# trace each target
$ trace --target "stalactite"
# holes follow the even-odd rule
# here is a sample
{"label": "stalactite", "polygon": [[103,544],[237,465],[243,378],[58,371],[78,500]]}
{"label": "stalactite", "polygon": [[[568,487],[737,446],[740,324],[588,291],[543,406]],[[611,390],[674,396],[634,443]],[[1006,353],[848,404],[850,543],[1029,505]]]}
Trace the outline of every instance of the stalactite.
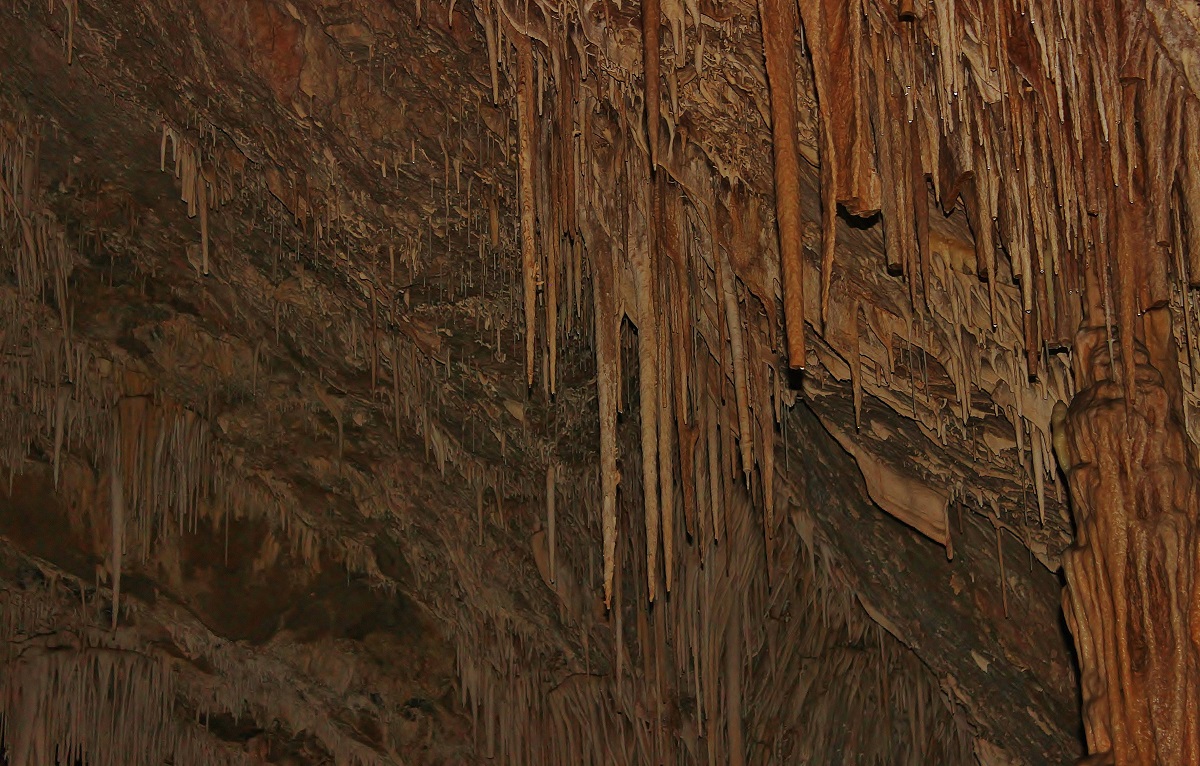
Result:
{"label": "stalactite", "polygon": [[[560,301],[559,278],[562,261],[562,247],[561,226],[548,226],[549,232],[545,234],[550,246],[543,249],[545,254],[545,291],[547,358],[545,363],[546,373],[546,387],[549,398],[557,394],[559,347],[559,305]],[[549,195],[545,201],[552,211],[550,215],[551,221],[561,211],[562,201],[560,193]],[[555,179],[562,174],[554,172],[555,168],[553,163],[550,168],[550,182],[556,190],[559,184]]]}
{"label": "stalactite", "polygon": [[996,541],[996,552],[998,567],[998,574],[999,588],[1001,593],[1002,613],[1005,619],[1009,618],[1008,585],[1002,545],[1002,530],[998,520],[997,508],[993,507],[992,523],[993,523]]}
{"label": "stalactite", "polygon": [[656,270],[651,246],[645,242],[640,242],[632,255],[637,302],[639,385],[643,492],[648,564],[648,596],[651,602],[656,599],[658,555],[660,540],[659,485],[658,389],[659,385],[658,362],[658,307],[654,299]]}
{"label": "stalactite", "polygon": [[733,275],[728,262],[728,257],[723,248],[717,247],[714,254],[721,276],[722,299],[725,305],[725,316],[728,330],[734,381],[740,451],[744,477],[748,483],[753,465],[753,442],[750,424],[750,392],[748,384],[746,350],[743,341],[741,321]]}
{"label": "stalactite", "polygon": [[393,394],[392,398],[393,416],[393,435],[399,441],[401,425],[400,412],[401,407],[399,345],[395,336],[393,336],[391,346],[392,351],[391,358]]}
{"label": "stalactite", "polygon": [[[657,386],[658,451],[661,503],[660,507],[663,553],[664,586],[667,592],[671,591],[675,567],[676,481],[677,473],[675,460],[678,425],[675,421],[675,407],[672,399],[673,387],[668,383]],[[675,378],[670,344],[671,332],[669,327],[660,328],[657,348],[659,379],[673,382]],[[669,299],[660,293],[661,305],[669,306]],[[661,258],[659,275],[664,273]],[[659,286],[667,281],[660,277]]]}
{"label": "stalactite", "polygon": [[201,273],[206,276],[209,274],[209,242],[208,219],[208,199],[206,183],[203,174],[196,174],[196,195],[199,212],[201,232],[201,248],[202,260]]}
{"label": "stalactite", "polygon": [[536,122],[532,89],[534,88],[532,45],[528,38],[520,34],[514,34],[513,39],[517,52],[518,67],[516,90],[518,133],[518,169],[520,188],[520,218],[525,326],[525,361],[527,386],[533,385],[535,367],[537,286],[540,282],[536,242],[535,159],[536,151],[535,144]]}
{"label": "stalactite", "polygon": [[719,542],[721,526],[719,520],[723,513],[723,494],[720,488],[721,475],[717,418],[717,407],[714,398],[710,395],[705,397],[706,414],[705,425],[707,440],[707,467],[709,512],[708,516],[710,539]]}
{"label": "stalactite", "polygon": [[1044,483],[1045,471],[1042,434],[1038,431],[1031,433],[1032,469],[1036,492],[1040,523],[1045,526],[1045,488]]}
{"label": "stalactite", "polygon": [[[760,426],[761,475],[763,498],[764,528],[764,537],[768,582],[774,582],[773,559],[775,547],[776,504],[775,497],[775,461],[776,437],[774,423],[769,409],[765,410],[760,409],[758,413]],[[777,371],[770,371],[777,376]]]}
{"label": "stalactite", "polygon": [[602,489],[602,521],[604,572],[603,578],[606,607],[611,607],[613,590],[617,528],[617,494],[620,477],[617,466],[617,445],[616,432],[618,380],[615,369],[615,357],[620,353],[618,332],[613,305],[614,287],[611,257],[608,253],[592,250],[593,298],[595,309],[595,335],[594,342],[597,364],[597,393],[600,427],[600,470]]}
{"label": "stalactite", "polygon": [[727,721],[728,752],[730,766],[743,766],[746,762],[746,753],[743,729],[742,646],[742,626],[740,616],[743,605],[734,600],[730,605],[732,612],[726,623],[725,650],[725,688],[726,692],[725,713]]}
{"label": "stalactite", "polygon": [[556,471],[555,466],[552,461],[546,468],[546,512],[547,520],[546,524],[549,552],[549,579],[553,585],[557,579],[557,563],[556,552],[557,548],[556,527]]}
{"label": "stalactite", "polygon": [[[1200,286],[1200,170],[1195,163],[1185,161],[1180,164],[1179,171],[1180,187],[1184,213],[1181,217],[1184,223],[1182,228],[1186,234],[1183,250],[1187,253],[1187,275],[1184,282],[1184,288]],[[1182,141],[1184,146],[1200,146],[1200,104],[1191,99],[1184,108],[1184,135]]]}
{"label": "stalactite", "polygon": [[53,481],[56,489],[59,485],[62,453],[64,437],[66,431],[67,405],[73,392],[73,387],[69,384],[60,384],[56,393],[54,416]]}
{"label": "stalactite", "polygon": [[799,170],[799,153],[796,136],[795,69],[796,5],[782,0],[760,0],[759,9],[768,78],[771,94],[771,112],[776,200],[776,219],[782,268],[784,309],[787,328],[788,361],[792,368],[802,369],[806,362],[804,315],[804,289]]}
{"label": "stalactite", "polygon": [[860,305],[857,299],[852,304],[852,313],[853,319],[851,337],[851,349],[850,353],[852,357],[849,361],[850,373],[852,377],[852,394],[856,429],[861,427],[863,395],[861,342],[860,311]]}
{"label": "stalactite", "polygon": [[822,240],[820,305],[822,326],[828,321],[830,290],[836,249],[837,215],[836,188],[837,188],[835,143],[830,125],[822,119],[820,134],[822,138],[821,186]]}
{"label": "stalactite", "polygon": [[[682,499],[685,528],[690,535],[698,534],[695,515],[697,508],[695,453],[699,434],[694,415],[689,415],[688,368],[694,365],[691,355],[693,324],[690,295],[686,280],[685,248],[680,233],[680,223],[684,212],[679,195],[660,193],[662,224],[659,238],[664,266],[672,277],[667,282],[672,293],[677,314],[673,319],[668,337],[664,338],[671,358],[664,365],[672,372],[670,400],[674,411],[662,418],[675,428],[674,440],[678,451],[678,461],[671,461],[678,466],[679,481],[682,486]],[[668,589],[672,572],[668,568]],[[663,180],[659,182],[663,189],[668,188]],[[674,556],[667,555],[668,563]]]}
{"label": "stalactite", "polygon": [[656,170],[658,166],[660,119],[660,30],[661,20],[659,0],[642,0],[641,10],[645,112],[651,169]]}
{"label": "stalactite", "polygon": [[[111,554],[109,566],[112,583],[112,604],[111,627],[116,630],[119,619],[121,584],[123,564],[125,521],[125,501],[121,463],[122,455],[118,446],[114,446],[112,453],[109,472],[111,513]],[[125,425],[118,420],[117,430],[121,431]]]}

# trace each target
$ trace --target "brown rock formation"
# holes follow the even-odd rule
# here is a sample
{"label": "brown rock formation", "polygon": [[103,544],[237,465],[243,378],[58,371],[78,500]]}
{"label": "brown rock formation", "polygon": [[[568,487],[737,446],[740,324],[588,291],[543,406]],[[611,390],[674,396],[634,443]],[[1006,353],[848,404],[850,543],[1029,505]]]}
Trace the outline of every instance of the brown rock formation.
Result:
{"label": "brown rock formation", "polygon": [[1062,417],[1062,437],[1076,523],[1076,542],[1063,558],[1067,582],[1064,606],[1080,661],[1085,730],[1094,762],[1136,766],[1200,763],[1200,536],[1200,497],[1197,492],[1194,452],[1160,371],[1152,366],[1144,345],[1135,346],[1134,397],[1131,402],[1113,349],[1125,340],[1112,340],[1102,327],[1083,330],[1075,342],[1076,377],[1081,390]]}
{"label": "brown rock formation", "polygon": [[[1176,462],[1172,492],[1189,488],[1188,440],[1200,435],[1200,204],[1197,12],[1167,0],[404,0],[15,0],[0,11],[0,731],[8,762],[450,764],[1069,763],[1084,752],[1058,572],[1072,533],[1064,483],[1051,458],[1053,403],[1074,398],[1095,339],[1073,344],[1082,316],[1110,333],[1139,322],[1162,389],[1118,378],[1129,413],[1079,406],[1096,460],[1112,460],[1120,491],[1081,485],[1091,507],[1128,513],[1169,506],[1154,448]],[[1129,704],[1158,748],[1184,753],[1188,723],[1142,648],[1176,639],[1162,619],[1129,648]],[[1120,417],[1166,422],[1178,416],[1166,443],[1121,444]],[[1126,630],[1084,608],[1096,659]],[[1134,346],[1105,343],[1120,369],[1134,369]],[[1070,556],[1073,568],[1113,558],[1098,548]],[[1116,747],[1111,715],[1092,728]]]}

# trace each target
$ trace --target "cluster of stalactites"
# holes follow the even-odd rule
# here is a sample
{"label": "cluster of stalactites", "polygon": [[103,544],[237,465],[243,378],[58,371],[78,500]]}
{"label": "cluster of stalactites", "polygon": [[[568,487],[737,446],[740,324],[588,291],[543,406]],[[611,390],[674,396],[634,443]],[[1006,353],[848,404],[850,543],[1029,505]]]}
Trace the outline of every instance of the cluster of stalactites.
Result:
{"label": "cluster of stalactites", "polygon": [[[549,361],[548,391],[554,391],[555,330],[538,344],[539,306],[544,306],[544,327],[555,327],[559,298],[555,292],[564,262],[540,234],[566,235],[586,243],[591,274],[600,421],[600,455],[606,596],[611,604],[620,478],[616,432],[622,402],[620,328],[626,318],[636,329],[643,504],[651,598],[673,579],[677,528],[699,539],[719,540],[728,485],[753,487],[763,506],[768,536],[773,523],[773,468],[779,398],[774,320],[775,282],[755,279],[747,252],[761,252],[760,243],[735,234],[724,242],[725,212],[736,229],[746,215],[746,203],[736,195],[676,186],[679,162],[659,156],[659,94],[654,82],[645,81],[643,123],[638,94],[571,59],[589,41],[588,21],[571,13],[512,14],[502,4],[479,9],[492,59],[493,97],[499,96],[499,73],[506,68],[515,87],[525,310],[526,382],[534,383],[539,348]],[[823,123],[824,246],[820,263],[819,316],[822,330],[845,325],[844,314],[854,313],[853,334],[859,336],[858,304],[831,291],[836,201],[861,214],[886,205],[909,205],[902,210],[885,210],[891,265],[907,277],[915,312],[921,284],[927,292],[931,268],[926,183],[916,125],[895,148],[899,160],[879,169],[870,141],[871,73],[886,74],[849,55],[865,55],[857,40],[867,29],[845,23],[838,10],[805,4],[800,13],[812,40],[826,34],[837,45],[813,64]],[[803,263],[795,102],[772,98],[778,240],[788,359],[797,368],[805,364]],[[1044,508],[1046,417],[1023,404],[1026,381],[1041,361],[1036,357],[993,367],[1008,370],[1018,454],[1025,455],[1025,422],[1028,415],[1039,510]],[[768,79],[774,92],[794,93],[798,64],[795,9],[766,5],[765,39]],[[643,6],[643,71],[648,78],[659,70],[654,3]],[[953,366],[964,422],[969,418],[972,363]],[[565,209],[572,220],[576,203],[589,213],[581,231],[550,225],[545,212]],[[860,406],[862,377],[850,352],[856,407]],[[880,172],[900,189],[900,195],[881,195]],[[833,83],[842,80],[856,84],[843,104]],[[698,535],[695,523],[710,520],[709,535]],[[547,175],[553,186],[553,205],[545,204]],[[507,34],[515,51],[515,65],[508,64]],[[543,57],[551,61],[552,78],[543,77]],[[551,148],[537,146],[537,137],[550,135]],[[901,338],[914,337],[911,317]],[[1055,376],[1054,390],[1070,385]],[[891,328],[879,339],[892,344]]]}
{"label": "cluster of stalactites", "polygon": [[[744,285],[746,265],[759,242],[740,230],[747,215],[739,194],[710,188],[685,194],[659,156],[656,103],[630,91],[616,95],[613,80],[591,75],[581,53],[590,42],[588,21],[567,8],[564,15],[515,13],[498,2],[477,8],[492,58],[493,97],[499,98],[500,72],[509,72],[517,124],[520,243],[524,297],[526,382],[532,387],[540,371],[546,394],[556,393],[559,334],[568,322],[592,318],[598,375],[601,505],[606,603],[611,604],[616,555],[619,487],[617,413],[625,408],[622,384],[621,328],[626,319],[636,331],[642,510],[648,566],[647,595],[652,601],[663,588],[670,590],[678,569],[676,551],[687,535],[706,544],[720,539],[733,493],[750,491],[764,501],[768,537],[773,526],[773,463],[778,401],[773,348],[774,298]],[[638,103],[648,109],[652,127],[647,139]],[[583,249],[590,272],[591,296],[585,296]],[[653,45],[646,49],[648,73],[657,70]]]}
{"label": "cluster of stalactites", "polygon": [[19,298],[51,304],[56,307],[61,333],[68,338],[72,319],[69,313],[69,280],[74,264],[74,256],[67,244],[66,235],[41,208],[39,164],[40,131],[24,113],[13,111],[15,119],[0,121],[0,238],[12,246],[1,254],[6,269],[11,271]]}
{"label": "cluster of stalactites", "polygon": [[907,276],[914,310],[925,311],[931,282],[928,197],[930,189],[946,210],[961,204],[967,209],[975,239],[976,273],[988,282],[993,325],[999,324],[996,288],[1009,278],[1020,285],[1021,346],[1030,376],[1047,374],[1046,349],[1069,344],[1085,314],[1112,327],[1134,327],[1143,311],[1169,300],[1169,272],[1183,289],[1189,346],[1193,335],[1189,288],[1200,263],[1195,237],[1200,184],[1185,159],[1197,148],[1197,100],[1154,36],[1141,4],[1066,0],[1044,3],[1000,2],[910,3],[906,12],[892,2],[803,0],[800,9],[807,46],[812,56],[822,127],[822,195],[827,213],[840,203],[854,214],[881,210],[889,270]]}
{"label": "cluster of stalactites", "polygon": [[[634,530],[620,541],[614,602],[607,623],[593,621],[592,603],[579,603],[565,579],[555,584],[565,615],[580,632],[582,653],[571,652],[547,666],[536,629],[481,598],[463,599],[456,622],[475,627],[457,635],[456,656],[461,705],[470,717],[476,752],[499,763],[551,764],[658,763],[746,764],[765,752],[784,762],[831,762],[850,746],[862,763],[967,762],[973,745],[964,728],[952,722],[939,690],[925,678],[918,660],[863,613],[850,595],[832,582],[828,568],[819,564],[800,525],[779,530],[776,541],[778,568],[769,587],[765,568],[763,538],[745,495],[736,496],[723,545],[705,547],[697,566],[681,567],[671,596],[647,610],[638,594],[645,591],[642,531]],[[804,605],[793,620],[776,620],[769,616],[786,603]],[[591,512],[599,500],[583,493],[578,500]],[[872,720],[871,736],[862,737],[856,722]],[[625,513],[640,504],[640,497],[624,497]],[[622,440],[636,441],[637,434],[625,433]],[[639,480],[636,465],[627,480]]]}
{"label": "cluster of stalactites", "polygon": [[26,650],[0,670],[0,737],[4,742],[8,762],[16,765],[82,761],[95,764],[155,764],[165,762],[244,763],[244,752],[223,746],[217,740],[178,717],[172,671],[166,662],[106,645],[82,645],[76,636],[76,644],[53,646],[26,645]]}
{"label": "cluster of stalactites", "polygon": [[[353,766],[376,766],[393,761],[340,725],[328,711],[344,702],[346,687],[364,679],[359,673],[336,673],[306,686],[291,663],[261,649],[223,640],[186,614],[142,604],[132,606],[133,620],[140,626],[159,624],[159,639],[147,643],[141,630],[109,630],[105,613],[112,603],[103,591],[47,565],[28,562],[41,576],[16,586],[0,582],[0,735],[10,764],[69,762],[137,764],[180,763],[230,764],[261,763],[270,750],[273,734],[262,734],[244,742],[228,743],[209,730],[210,719],[221,715],[272,721],[284,732],[305,732],[328,753],[333,762]],[[6,546],[1,553],[9,564],[19,553]],[[164,649],[163,636],[169,636],[169,649]]]}
{"label": "cluster of stalactites", "polygon": [[[819,108],[823,225],[821,316],[825,339],[849,354],[857,410],[861,405],[858,341],[861,296],[830,296],[837,205],[858,216],[880,211],[888,270],[907,283],[912,326],[935,327],[931,340],[956,387],[963,425],[971,419],[971,389],[977,385],[1005,410],[1013,424],[1020,467],[1034,482],[1040,519],[1045,524],[1045,484],[1058,479],[1049,454],[1049,404],[1073,395],[1068,363],[1054,352],[1070,347],[1081,322],[1105,327],[1111,349],[1121,349],[1118,370],[1133,370],[1132,343],[1117,344],[1114,339],[1160,331],[1151,324],[1172,323],[1183,354],[1154,361],[1170,379],[1183,375],[1187,397],[1182,413],[1189,428],[1200,344],[1192,287],[1200,282],[1200,177],[1187,161],[1200,147],[1200,105],[1185,76],[1158,40],[1146,8],[1139,3],[1017,2],[892,3],[863,0],[848,3],[801,0],[798,7]],[[946,211],[965,208],[973,236],[973,258],[947,265],[930,208],[931,197]],[[764,45],[773,96],[782,45],[777,17],[763,4]],[[981,278],[987,297],[987,322],[979,322],[967,289],[957,285],[959,268]],[[778,164],[788,161],[787,137],[781,144],[775,103],[777,210],[782,220],[787,202]],[[999,377],[990,388],[979,374],[980,355]],[[836,343],[842,327],[855,337],[852,343]],[[1132,374],[1120,377],[1134,396]],[[1173,313],[1154,311],[1170,303]]]}
{"label": "cluster of stalactites", "polygon": [[[290,490],[267,474],[246,469],[237,451],[218,442],[208,419],[163,386],[151,382],[83,337],[72,335],[70,278],[79,258],[60,223],[44,207],[39,173],[40,139],[36,126],[18,107],[8,104],[0,126],[0,264],[9,279],[0,289],[0,315],[7,361],[0,369],[0,391],[4,392],[0,423],[8,436],[0,447],[0,462],[11,477],[26,470],[31,448],[49,456],[52,481],[74,524],[92,529],[98,548],[108,547],[101,569],[113,588],[112,625],[119,620],[121,571],[132,561],[146,562],[165,540],[196,530],[203,519],[216,529],[236,518],[263,517],[296,559],[315,569],[328,547],[315,527],[297,514]],[[193,213],[233,200],[233,173],[240,169],[236,159],[215,165],[201,160],[197,143],[164,126],[162,159],[165,168],[168,144],[173,147],[175,166]],[[336,555],[350,568],[383,579],[369,550],[358,541],[339,541]],[[193,335],[188,344],[199,348],[212,339]],[[83,467],[85,463],[102,467],[97,473]]]}
{"label": "cluster of stalactites", "polygon": [[[209,275],[210,250],[209,211],[233,200],[236,190],[234,173],[241,168],[221,167],[219,159],[223,154],[214,152],[204,153],[200,143],[164,121],[161,127],[160,158],[160,170],[166,171],[169,146],[174,163],[174,174],[181,184],[181,199],[186,204],[188,217],[198,217],[201,231],[200,260],[196,267],[202,275]],[[225,155],[232,158],[241,157],[235,152],[230,152]]]}

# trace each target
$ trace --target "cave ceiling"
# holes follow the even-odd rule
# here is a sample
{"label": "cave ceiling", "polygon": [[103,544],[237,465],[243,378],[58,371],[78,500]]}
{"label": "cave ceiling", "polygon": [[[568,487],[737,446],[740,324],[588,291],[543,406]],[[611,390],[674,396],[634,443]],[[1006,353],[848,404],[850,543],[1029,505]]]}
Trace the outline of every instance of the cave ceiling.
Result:
{"label": "cave ceiling", "polygon": [[[0,594],[6,652],[0,713],[8,762],[171,763],[1068,763],[1083,753],[1075,662],[1061,614],[1061,562],[1073,528],[1052,439],[1052,409],[1076,394],[1071,352],[1080,323],[1129,326],[1135,317],[1177,339],[1167,387],[1192,428],[1197,324],[1191,290],[1200,273],[1200,176],[1187,163],[1200,147],[1200,15],[1185,3],[943,0],[587,2],[228,0],[12,1],[0,18]],[[1145,215],[1145,252],[1117,248],[1113,223],[1135,206]]]}

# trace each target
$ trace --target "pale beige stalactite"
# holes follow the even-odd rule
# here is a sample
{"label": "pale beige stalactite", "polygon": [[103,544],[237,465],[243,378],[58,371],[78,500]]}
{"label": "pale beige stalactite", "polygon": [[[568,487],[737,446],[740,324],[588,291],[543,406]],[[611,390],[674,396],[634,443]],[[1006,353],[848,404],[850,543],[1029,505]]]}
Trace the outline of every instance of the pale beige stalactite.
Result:
{"label": "pale beige stalactite", "polygon": [[618,377],[616,369],[616,358],[619,354],[619,327],[613,302],[615,290],[612,257],[608,251],[598,251],[602,243],[594,242],[591,250],[593,301],[595,312],[595,347],[597,370],[597,393],[600,427],[600,466],[602,501],[603,575],[606,607],[611,607],[612,602],[617,528],[617,494],[620,477],[617,466],[617,447],[616,434]]}
{"label": "pale beige stalactite", "polygon": [[[664,585],[668,593],[671,589],[675,562],[676,507],[675,478],[677,474],[676,453],[677,432],[673,416],[672,389],[667,385],[660,385],[659,390],[659,470],[661,494],[661,504],[660,509],[663,553]],[[661,350],[663,366],[659,370],[663,376],[670,376],[670,351],[664,338]]]}
{"label": "pale beige stalactite", "polygon": [[556,467],[552,461],[546,468],[546,510],[547,542],[549,550],[549,579],[552,585],[557,582],[556,530]]}
{"label": "pale beige stalactite", "polygon": [[746,758],[742,702],[743,702],[742,667],[742,627],[741,614],[743,607],[741,600],[735,598],[730,601],[731,614],[727,618],[724,643],[726,708],[729,764],[733,766],[745,766]]}
{"label": "pale beige stalactite", "polygon": [[400,417],[401,402],[400,385],[400,365],[399,358],[400,350],[397,336],[393,336],[391,346],[392,387],[393,429],[393,434],[397,441],[400,437],[401,422]]}
{"label": "pale beige stalactite", "polygon": [[852,330],[850,338],[850,358],[848,362],[852,383],[852,392],[856,429],[861,427],[862,406],[863,398],[862,363],[860,328],[860,303],[856,297],[852,303]]}
{"label": "pale beige stalactite", "polygon": [[517,98],[519,195],[524,311],[526,380],[528,387],[533,385],[535,366],[536,328],[536,303],[539,280],[536,240],[535,163],[536,126],[532,43],[523,35],[515,33],[512,37],[517,53],[517,75],[516,94]]}
{"label": "pale beige stalactite", "polygon": [[169,128],[165,122],[161,124],[160,153],[160,172],[166,172],[166,162],[167,144],[169,136]]}
{"label": "pale beige stalactite", "polygon": [[717,415],[718,409],[712,394],[704,395],[705,409],[705,424],[707,439],[707,464],[709,512],[710,531],[712,535],[712,540],[720,541],[720,516],[723,512],[723,497],[720,487],[721,474],[719,448],[718,420]]}
{"label": "pale beige stalactite", "polygon": [[119,618],[119,613],[125,525],[125,501],[121,451],[124,440],[121,436],[124,426],[118,413],[116,427],[110,461],[111,548],[109,564],[113,595],[111,628],[115,631]]}
{"label": "pale beige stalactite", "polygon": [[1031,435],[1032,471],[1034,479],[1039,513],[1040,524],[1045,525],[1045,463],[1043,449],[1043,438],[1040,430],[1034,428]]}
{"label": "pale beige stalactite", "polygon": [[994,528],[996,543],[996,554],[998,569],[998,583],[1001,594],[1002,613],[1005,619],[1009,619],[1008,586],[1003,550],[1003,533],[999,518],[999,507],[993,498],[990,519]]}
{"label": "pale beige stalactite", "polygon": [[654,183],[651,191],[654,238],[657,254],[655,261],[656,295],[661,309],[658,314],[663,321],[658,333],[657,364],[660,383],[657,388],[658,454],[661,497],[660,509],[663,553],[664,585],[667,592],[671,590],[674,565],[675,514],[677,465],[675,459],[678,434],[673,397],[676,378],[671,343],[677,335],[676,326],[680,296],[670,289],[671,246],[666,243],[666,225],[663,220],[663,191],[666,181],[660,176]]}
{"label": "pale beige stalactite", "polygon": [[[911,145],[910,152],[910,169],[909,178],[911,186],[910,200],[913,210],[916,253],[916,260],[920,268],[922,288],[922,306],[925,312],[929,311],[929,296],[931,276],[930,232],[927,185],[921,158],[921,144],[917,121],[909,123],[908,133]],[[915,280],[910,278],[910,293],[915,291]],[[915,301],[911,301],[910,305],[915,307]]]}
{"label": "pale beige stalactite", "polygon": [[[757,409],[760,431],[761,475],[763,498],[765,553],[766,555],[769,581],[773,581],[773,562],[775,527],[776,522],[775,515],[775,444],[776,440],[774,415],[771,407]],[[777,374],[773,369],[768,368],[768,374]]]}
{"label": "pale beige stalactite", "polygon": [[[680,232],[684,213],[681,195],[660,175],[658,182],[660,251],[664,288],[670,295],[671,312],[669,326],[663,334],[663,345],[665,349],[663,375],[669,379],[671,390],[666,396],[672,408],[660,418],[671,430],[671,437],[678,456],[669,462],[676,468],[680,483],[685,527],[689,534],[696,534],[694,514],[696,506],[695,447],[699,433],[693,416],[689,415],[687,374],[693,363],[691,355],[692,319],[691,301],[692,295],[687,280],[687,249]],[[666,511],[664,509],[664,540],[671,544],[674,535],[667,535]],[[666,554],[669,590],[673,555]],[[670,525],[674,529],[674,509]]]}
{"label": "pale beige stalactite", "polygon": [[494,251],[499,247],[500,237],[500,230],[499,207],[495,192],[494,191],[487,194],[488,216],[488,241],[490,248]]}
{"label": "pale beige stalactite", "polygon": [[208,196],[206,180],[203,173],[196,173],[196,195],[199,213],[201,232],[201,253],[202,260],[201,271],[203,275],[209,275],[209,259],[210,241],[208,225]]}
{"label": "pale beige stalactite", "polygon": [[716,246],[714,256],[721,273],[721,289],[732,360],[741,462],[744,479],[748,482],[753,466],[753,441],[750,423],[750,393],[748,383],[746,349],[743,339],[741,318],[736,291],[736,285],[727,254],[723,247]]}
{"label": "pale beige stalactite", "polygon": [[54,487],[58,488],[61,471],[62,450],[66,428],[67,406],[74,388],[69,384],[60,384],[56,393],[54,417],[53,476]]}
{"label": "pale beige stalactite", "polygon": [[498,105],[500,100],[499,91],[499,61],[498,20],[490,2],[484,2],[481,9],[481,25],[484,30],[489,59],[489,67],[492,101],[493,105]]}
{"label": "pale beige stalactite", "polygon": [[711,536],[710,526],[712,499],[712,490],[709,480],[708,443],[709,431],[708,425],[709,411],[707,405],[710,396],[705,393],[700,395],[696,403],[696,422],[695,426],[697,454],[693,456],[696,497],[695,524],[694,531],[701,554],[705,552]]}
{"label": "pale beige stalactite", "polygon": [[[643,482],[643,494],[648,564],[648,597],[653,602],[656,597],[658,554],[660,542],[658,431],[659,427],[658,321],[658,307],[655,298],[655,264],[653,242],[644,236],[631,236],[633,277],[636,294],[639,372],[638,372]],[[631,211],[631,218],[638,214]]]}
{"label": "pale beige stalactite", "polygon": [[559,353],[558,342],[559,286],[558,278],[561,259],[561,241],[557,232],[551,232],[550,247],[546,248],[545,279],[546,336],[547,348],[547,359],[544,364],[547,373],[546,387],[550,397],[557,394],[558,362]]}

